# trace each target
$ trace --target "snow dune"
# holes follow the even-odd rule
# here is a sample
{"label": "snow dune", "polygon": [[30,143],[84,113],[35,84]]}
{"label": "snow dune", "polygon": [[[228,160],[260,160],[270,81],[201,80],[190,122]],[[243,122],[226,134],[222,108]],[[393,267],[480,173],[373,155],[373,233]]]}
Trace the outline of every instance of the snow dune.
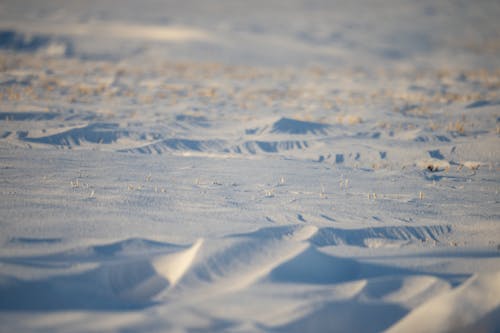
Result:
{"label": "snow dune", "polygon": [[416,309],[393,326],[388,332],[405,332],[409,330],[417,332],[452,332],[450,331],[461,332],[473,331],[480,332],[492,332],[496,330],[498,326],[498,317],[500,313],[500,291],[499,286],[500,276],[498,272],[496,273],[479,275],[472,277],[459,287],[446,293],[445,295],[433,298]]}
{"label": "snow dune", "polygon": [[[79,309],[123,309],[139,307],[153,304],[154,297],[175,285],[182,276],[189,268],[203,241],[199,240],[187,249],[165,254],[157,254],[150,258],[146,256],[148,252],[137,255],[137,251],[132,250],[132,258],[110,251],[110,245],[96,247],[77,251],[85,253],[96,253],[98,258],[111,256],[107,261],[97,263],[95,259],[82,257],[76,260],[82,261],[92,268],[76,274],[67,274],[31,281],[9,278],[2,279],[1,291],[2,299],[0,305],[2,309],[46,310]],[[46,258],[22,259],[19,264],[23,266],[40,265],[40,267],[66,267],[71,264],[70,258],[74,256],[72,252],[65,252],[52,255]],[[122,247],[126,249],[132,244],[143,243],[143,241],[124,241],[112,244],[113,248]],[[10,263],[16,265],[16,260],[10,259]]]}

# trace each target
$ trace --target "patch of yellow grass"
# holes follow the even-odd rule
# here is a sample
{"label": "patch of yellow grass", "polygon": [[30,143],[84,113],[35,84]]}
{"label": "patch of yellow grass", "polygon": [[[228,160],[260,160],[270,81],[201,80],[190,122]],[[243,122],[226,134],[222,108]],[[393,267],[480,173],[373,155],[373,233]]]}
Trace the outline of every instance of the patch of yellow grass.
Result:
{"label": "patch of yellow grass", "polygon": [[465,123],[462,121],[457,121],[453,122],[450,122],[447,127],[447,131],[461,133],[459,134],[464,134],[465,132]]}
{"label": "patch of yellow grass", "polygon": [[362,119],[360,116],[356,115],[340,115],[336,117],[336,119],[337,123],[341,124],[354,125],[362,123]]}

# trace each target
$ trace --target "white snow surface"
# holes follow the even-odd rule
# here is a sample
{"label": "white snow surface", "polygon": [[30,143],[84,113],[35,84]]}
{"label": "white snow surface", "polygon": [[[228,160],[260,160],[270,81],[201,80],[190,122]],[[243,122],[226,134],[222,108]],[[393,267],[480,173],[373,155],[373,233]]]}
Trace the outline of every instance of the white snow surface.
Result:
{"label": "white snow surface", "polygon": [[1,1],[0,5],[0,332],[500,332],[500,4],[496,1],[414,1],[392,0],[360,1],[295,0],[287,1],[104,0],[96,1]]}

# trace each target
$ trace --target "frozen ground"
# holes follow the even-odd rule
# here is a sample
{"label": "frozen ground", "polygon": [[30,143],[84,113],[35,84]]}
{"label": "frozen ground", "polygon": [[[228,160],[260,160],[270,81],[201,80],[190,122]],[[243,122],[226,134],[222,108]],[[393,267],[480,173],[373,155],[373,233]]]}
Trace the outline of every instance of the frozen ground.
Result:
{"label": "frozen ground", "polygon": [[87,332],[500,332],[500,22],[500,5],[494,1],[196,1],[1,1],[0,8],[0,332]]}

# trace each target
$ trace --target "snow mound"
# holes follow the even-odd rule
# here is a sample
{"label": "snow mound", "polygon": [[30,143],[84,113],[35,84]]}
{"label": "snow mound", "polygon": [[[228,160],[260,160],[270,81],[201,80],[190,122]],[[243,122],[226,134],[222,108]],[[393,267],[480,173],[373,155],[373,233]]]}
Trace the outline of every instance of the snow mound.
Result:
{"label": "snow mound", "polygon": [[327,131],[330,126],[326,124],[304,121],[288,118],[281,118],[272,125],[271,133],[276,133],[299,134],[321,134],[326,135]]}
{"label": "snow mound", "polygon": [[500,326],[500,272],[484,274],[475,275],[458,287],[451,290],[447,293],[431,299],[415,309],[397,323],[390,328],[387,332],[393,333],[402,332],[495,332]]}

